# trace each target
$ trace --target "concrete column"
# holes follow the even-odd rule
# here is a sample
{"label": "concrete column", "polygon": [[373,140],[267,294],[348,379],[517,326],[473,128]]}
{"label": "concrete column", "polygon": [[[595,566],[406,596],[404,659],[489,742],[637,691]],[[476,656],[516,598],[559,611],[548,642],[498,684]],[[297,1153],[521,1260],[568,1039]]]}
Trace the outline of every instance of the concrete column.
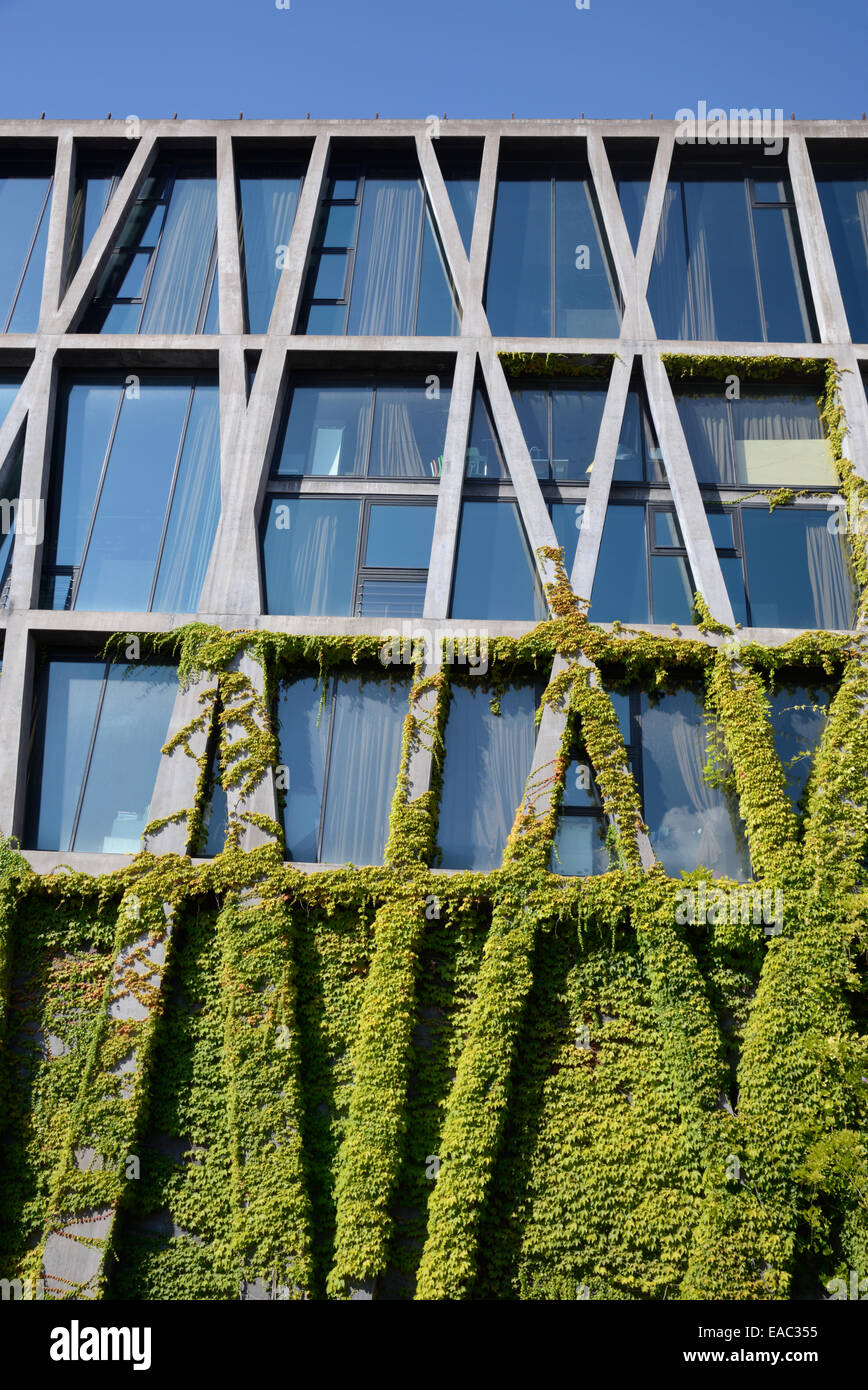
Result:
{"label": "concrete column", "polygon": [[622,339],[640,336],[651,337],[653,332],[645,298],[645,284],[639,285],[635,258],[617,190],[607,157],[602,136],[590,133],[587,138],[587,154],[605,231],[624,303],[621,331]]}
{"label": "concrete column", "polygon": [[12,613],[6,623],[2,674],[0,678],[0,835],[23,837],[30,725],[32,717],[35,662],[35,648],[28,634],[26,617]]}
{"label": "concrete column", "polygon": [[438,496],[424,607],[424,617],[439,619],[448,616],[455,561],[466,453],[474,395],[475,373],[477,356],[475,350],[468,346],[460,348],[456,359],[451,396],[449,416]]}
{"label": "concrete column", "polygon": [[232,139],[227,130],[221,130],[217,136],[217,236],[219,315],[220,334],[244,334],[244,311],[238,227],[238,210],[236,202],[236,186]]}
{"label": "concrete column", "polygon": [[590,599],[605,519],[632,370],[632,356],[622,358],[620,353],[613,362],[607,397],[587,493],[578,544],[572,569],[571,586],[578,597]]}
{"label": "concrete column", "polygon": [[849,343],[850,336],[842,299],[835,272],[828,235],[804,137],[794,132],[788,136],[788,164],[805,258],[806,267],[821,339],[825,343]]}
{"label": "concrete column", "polygon": [[666,471],[694,581],[714,617],[732,627],[735,621],[731,605],[717,558],[704,506],[666,369],[657,348],[649,347],[643,351],[643,364],[650,409],[665,463]]}
{"label": "concrete column", "polygon": [[497,176],[500,140],[497,134],[487,134],[484,142],[469,262],[470,267],[469,300],[462,322],[462,333],[487,335],[490,331],[484,307],[484,289],[491,241],[497,190]]}
{"label": "concrete column", "polygon": [[73,189],[74,155],[73,135],[71,131],[66,131],[58,139],[44,271],[40,315],[40,324],[50,321],[58,309],[63,286],[63,276]]}

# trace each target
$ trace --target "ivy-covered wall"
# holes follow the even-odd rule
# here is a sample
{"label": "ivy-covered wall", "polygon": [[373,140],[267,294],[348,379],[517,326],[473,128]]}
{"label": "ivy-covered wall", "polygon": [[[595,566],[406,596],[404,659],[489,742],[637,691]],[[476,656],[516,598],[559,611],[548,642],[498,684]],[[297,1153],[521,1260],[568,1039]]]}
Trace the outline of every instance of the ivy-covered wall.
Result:
{"label": "ivy-covered wall", "polygon": [[[698,637],[600,629],[589,623],[558,561],[548,620],[524,638],[491,641],[487,682],[493,705],[508,680],[565,662],[542,699],[567,705],[566,740],[549,771],[550,799],[519,809],[501,869],[488,874],[436,873],[437,804],[451,671],[416,668],[384,867],[304,873],[284,863],[280,826],[259,817],[264,847],[242,850],[243,813],[231,817],[225,852],[209,863],[143,851],[128,868],[100,878],[63,870],[40,878],[8,841],[0,845],[0,1277],[38,1281],[49,1245],[73,1232],[100,1253],[96,1293],[114,1299],[234,1299],[256,1287],[281,1298],[414,1297],[425,1299],[767,1299],[825,1295],[831,1279],[868,1276],[866,934],[868,818],[868,659],[861,613],[856,635],[808,633],[777,649],[737,640],[697,598]],[[641,806],[606,686],[663,689],[684,680],[702,685],[713,735],[709,774],[729,787],[745,825],[757,886],[782,893],[783,920],[774,930],[732,912],[683,923],[682,883],[641,862]],[[142,642],[144,655],[177,658],[182,683],[207,675],[201,723],[182,732],[178,746],[217,720],[223,784],[248,792],[278,759],[270,712],[275,683],[299,669],[374,668],[381,638],[304,638],[193,627]],[[561,878],[548,868],[571,738],[585,745],[611,824],[613,868],[591,879]],[[835,691],[800,817],[790,808],[769,722],[768,692],[781,680],[831,684]],[[409,802],[409,758],[423,744],[435,757],[432,790]],[[196,805],[178,812],[195,846],[208,778],[202,757]],[[841,455],[839,421],[829,416],[844,490],[865,490]],[[238,668],[242,652],[263,665],[262,694]],[[865,592],[864,540],[855,536],[856,567]],[[688,886],[727,887],[698,868]]]}

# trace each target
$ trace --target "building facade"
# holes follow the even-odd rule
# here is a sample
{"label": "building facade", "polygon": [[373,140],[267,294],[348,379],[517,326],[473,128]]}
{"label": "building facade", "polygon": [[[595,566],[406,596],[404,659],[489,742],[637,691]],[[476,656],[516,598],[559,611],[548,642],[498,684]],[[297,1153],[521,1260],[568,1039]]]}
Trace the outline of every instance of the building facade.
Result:
{"label": "building facade", "polygon": [[[785,122],[774,139],[748,118],[707,133],[675,121],[147,121],[0,122],[0,824],[7,855],[3,969],[9,1108],[4,1141],[27,1175],[6,1191],[0,1252],[11,1273],[56,1297],[607,1297],[818,1296],[868,1251],[864,1209],[834,1186],[817,1145],[859,1148],[864,1104],[851,1085],[864,1042],[864,948],[857,923],[868,834],[861,627],[868,479],[868,128],[861,122]],[[808,1163],[827,1202],[820,1263],[807,1261]],[[799,1139],[768,1071],[772,1038],[792,1093],[811,1097]],[[219,1036],[216,1061],[182,1002],[197,992]],[[75,1002],[65,1036],[55,986],[66,959]],[[189,1060],[176,1091],[152,1069],[173,1056]],[[789,987],[791,1019],[774,1024],[774,1000]],[[221,1111],[213,1147],[201,1128],[210,1104]],[[619,1179],[616,1131],[634,1136]],[[657,1235],[653,1252],[637,1233],[646,1216]]]}

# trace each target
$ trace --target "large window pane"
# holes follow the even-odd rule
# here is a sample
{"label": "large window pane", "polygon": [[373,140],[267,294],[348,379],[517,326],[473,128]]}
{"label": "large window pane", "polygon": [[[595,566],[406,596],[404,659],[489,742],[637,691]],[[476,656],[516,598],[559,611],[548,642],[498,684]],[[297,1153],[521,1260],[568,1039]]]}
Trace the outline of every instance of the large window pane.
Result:
{"label": "large window pane", "polygon": [[593,463],[606,399],[606,389],[557,389],[552,391],[552,422],[553,444],[552,473],[555,481],[568,480],[586,481]]}
{"label": "large window pane", "polygon": [[352,610],[356,549],[361,502],[351,499],[283,499],[276,497],[271,500],[263,542],[266,609],[269,613],[320,616],[347,616]]}
{"label": "large window pane", "polygon": [[22,176],[0,176],[0,320],[0,332],[23,333],[35,331],[38,324],[49,216],[51,177],[47,174],[31,174]]}
{"label": "large window pane", "polygon": [[5,372],[0,375],[0,425],[1,427],[14,401],[23,379],[23,373],[9,373]]}
{"label": "large window pane", "polygon": [[285,435],[276,470],[278,476],[305,474],[327,476],[364,474],[369,444],[373,391],[370,385],[346,386],[322,386],[296,384],[293,389]]}
{"label": "large window pane", "polygon": [[42,601],[52,607],[97,611],[196,611],[220,510],[219,408],[217,384],[144,380],[127,392],[117,382],[71,383],[63,391],[56,454],[63,464],[54,471]]}
{"label": "large window pane", "polygon": [[868,178],[862,170],[818,171],[817,185],[830,241],[836,271],[853,340],[862,343],[868,342]]}
{"label": "large window pane", "polygon": [[[398,335],[450,331],[452,321],[445,325],[444,306],[451,305],[451,292],[445,284],[445,275],[432,227],[428,219],[423,189],[417,176],[369,177],[365,183],[347,328],[350,335]],[[424,243],[422,261],[420,266],[420,241]]]}
{"label": "large window pane", "polygon": [[440,385],[438,396],[430,396],[425,385],[378,386],[376,396],[369,472],[371,476],[422,478],[432,479],[441,475],[450,397],[450,388]]}
{"label": "large window pane", "polygon": [[706,783],[702,774],[707,761],[706,729],[701,701],[692,691],[684,690],[652,700],[644,693],[641,698],[641,724],[644,813],[653,849],[670,877],[703,866],[715,875],[747,880],[751,873],[741,820],[722,792]]}
{"label": "large window pane", "polygon": [[452,618],[496,618],[539,621],[546,615],[546,609],[532,556],[525,536],[516,504],[496,502],[464,502],[462,508],[455,582],[451,610]]}
{"label": "large window pane", "polygon": [[814,338],[814,324],[806,284],[795,215],[789,206],[763,207],[758,204],[771,198],[780,203],[791,196],[786,178],[773,179],[774,170],[754,187],[742,170],[739,176],[711,179],[691,177],[673,181],[668,185],[647,296],[658,334],[662,338],[776,341]]}
{"label": "large window pane", "polygon": [[216,181],[212,172],[192,165],[181,167],[161,166],[144,184],[120,234],[80,329],[85,332],[191,333],[204,330],[215,272],[216,240]]}
{"label": "large window pane", "polygon": [[606,823],[602,818],[591,816],[560,816],[558,823],[550,866],[552,871],[563,876],[589,876],[606,872],[609,867],[610,857],[606,842]]}
{"label": "large window pane", "polygon": [[109,670],[74,845],[76,851],[92,850],[107,853],[135,853],[141,846],[141,837],[146,826],[159,764],[161,749],[166,739],[177,688],[176,672],[170,668],[161,669],[112,666]]}
{"label": "large window pane", "polygon": [[589,184],[584,180],[557,179],[555,185],[555,335],[561,337],[605,338],[618,336],[620,323],[618,296],[611,267],[603,247],[603,239]]}
{"label": "large window pane", "polygon": [[346,678],[329,678],[325,706],[321,707],[318,682],[305,678],[281,689],[278,708],[281,760],[289,771],[284,820],[288,855],[297,862],[376,864],[383,862],[390,808],[397,780],[404,720],[408,709],[409,680]]}
{"label": "large window pane", "polygon": [[279,164],[266,168],[242,164],[239,173],[240,229],[246,292],[248,332],[266,334],[283,261],[279,248],[288,246],[293,226],[302,179],[297,172]]}
{"label": "large window pane", "polygon": [[693,620],[693,587],[688,563],[685,557],[656,555],[651,557],[652,609],[652,621],[656,624],[690,624]]}
{"label": "large window pane", "polygon": [[770,485],[836,487],[838,479],[828,441],[825,437],[814,397],[804,394],[772,392],[746,395],[737,400],[727,401],[723,395],[679,395],[678,408],[699,483],[763,486]]}
{"label": "large window pane", "polygon": [[824,510],[805,508],[776,508],[772,513],[766,508],[750,507],[742,512],[751,618],[753,626],[797,628],[846,629],[852,625],[855,611],[855,596],[847,537],[828,530],[829,514]]}
{"label": "large window pane", "polygon": [[491,257],[486,294],[486,308],[492,332],[500,336],[552,337],[552,272],[551,259],[552,189],[550,180],[500,177],[493,226]]}
{"label": "large window pane", "polygon": [[49,660],[43,674],[36,743],[28,787],[28,844],[35,849],[136,853],[141,847],[141,837],[147,823],[162,747],[166,738],[177,688],[174,669],[137,666],[110,666],[84,661]]}
{"label": "large window pane", "polygon": [[[615,337],[619,334],[620,311],[617,291],[588,180],[572,177],[522,177],[507,170],[500,176],[493,228],[491,258],[485,303],[493,332],[503,336]],[[554,218],[554,249],[551,241]]]}
{"label": "large window pane", "polygon": [[477,688],[454,686],[445,734],[446,753],[438,835],[443,867],[487,871],[499,866],[532,764],[535,734],[534,721],[536,694],[532,686],[514,686],[501,693],[499,717],[491,712],[489,693]]}
{"label": "large window pane", "polygon": [[594,580],[590,615],[594,622],[649,622],[649,599],[646,561],[645,510],[643,505],[610,505],[607,509]]}
{"label": "large window pane", "polygon": [[337,684],[327,793],[323,823],[321,860],[330,863],[378,864],[383,862],[390,810],[398,775],[403,727],[408,707],[409,681],[362,681],[345,679]]}

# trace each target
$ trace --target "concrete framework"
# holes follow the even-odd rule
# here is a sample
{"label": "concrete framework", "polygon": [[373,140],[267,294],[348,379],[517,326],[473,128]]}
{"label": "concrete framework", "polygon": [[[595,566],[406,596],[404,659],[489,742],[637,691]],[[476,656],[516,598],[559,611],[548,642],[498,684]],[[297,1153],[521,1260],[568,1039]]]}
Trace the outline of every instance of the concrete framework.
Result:
{"label": "concrete framework", "polygon": [[[868,126],[860,122],[787,122],[787,155],[820,341],[812,343],[658,341],[645,297],[677,130],[675,121],[137,121],[126,121],[0,121],[0,153],[55,150],[55,171],[38,332],[0,337],[0,366],[25,365],[27,374],[0,432],[0,494],[4,496],[16,447],[24,437],[22,502],[47,498],[58,374],[67,358],[129,368],[210,366],[219,370],[222,512],[197,614],[51,612],[37,609],[42,547],[16,543],[8,608],[0,614],[4,644],[0,702],[0,832],[22,834],[34,674],[38,649],[61,641],[98,646],[115,631],[168,630],[194,618],[232,628],[260,628],[309,634],[381,632],[392,626],[387,620],[264,616],[258,537],[268,466],[283,403],[288,363],[317,361],[351,365],[452,359],[454,381],[440,484],[414,485],[438,497],[423,621],[443,630],[467,625],[448,619],[470,418],[476,378],[484,380],[511,481],[499,491],[516,499],[532,550],[555,544],[554,532],[498,355],[501,350],[615,355],[572,576],[577,594],[590,596],[631,374],[639,363],[696,585],[715,614],[731,624],[732,613],[662,355],[667,353],[830,358],[841,368],[849,453],[862,477],[868,477],[868,407],[859,374],[868,360],[868,344],[852,343],[805,141],[866,141]],[[461,332],[456,338],[329,337],[294,333],[331,143],[356,141],[361,155],[371,140],[412,141],[461,313]],[[484,308],[485,276],[492,231],[500,141],[540,138],[583,141],[624,306],[619,339],[506,339],[492,336]],[[75,333],[123,221],[158,155],[177,142],[210,144],[216,155],[220,333],[215,335],[95,335]],[[267,335],[245,335],[233,137],[246,141],[304,140],[311,152]],[[65,295],[61,289],[77,160],[84,151],[121,136],[134,144],[127,169]],[[466,254],[433,145],[446,135],[483,143],[481,174],[470,253]],[[609,162],[612,140],[656,141],[656,153],[638,246],[634,256]],[[196,768],[191,760],[178,753],[162,765],[150,813],[155,818],[192,804]],[[531,787],[554,758],[563,730],[564,712],[548,711],[540,726]],[[63,861],[92,872],[125,864],[126,856],[29,852],[29,860],[41,871]],[[414,795],[428,786],[431,756],[422,752],[410,770]],[[172,725],[180,728],[195,706],[195,694],[179,694]],[[408,485],[381,480],[363,484],[368,493],[406,494]],[[488,621],[487,633],[521,635],[532,624]],[[177,827],[169,827],[152,848],[182,849]],[[301,491],[341,491],[343,479],[301,483]],[[754,629],[751,634],[765,643],[785,641],[793,632]],[[254,809],[274,813],[274,788],[263,786]],[[247,400],[246,353],[258,353],[257,373]],[[542,581],[551,577],[546,563],[538,561]],[[757,161],[758,150],[745,147],[745,157]]]}

